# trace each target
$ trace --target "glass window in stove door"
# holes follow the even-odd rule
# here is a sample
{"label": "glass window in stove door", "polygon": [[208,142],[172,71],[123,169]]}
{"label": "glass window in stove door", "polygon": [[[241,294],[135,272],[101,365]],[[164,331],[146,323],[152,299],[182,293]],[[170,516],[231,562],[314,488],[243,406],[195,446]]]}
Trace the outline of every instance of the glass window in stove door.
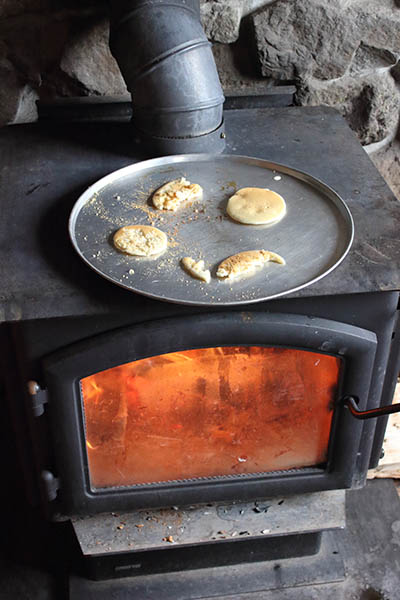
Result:
{"label": "glass window in stove door", "polygon": [[322,465],[326,462],[335,399],[337,394],[341,361],[337,357],[302,350],[251,346],[235,346],[198,349],[159,355],[125,364],[92,375],[81,380],[81,392],[84,410],[87,452],[91,485],[92,489],[209,477],[269,472]]}

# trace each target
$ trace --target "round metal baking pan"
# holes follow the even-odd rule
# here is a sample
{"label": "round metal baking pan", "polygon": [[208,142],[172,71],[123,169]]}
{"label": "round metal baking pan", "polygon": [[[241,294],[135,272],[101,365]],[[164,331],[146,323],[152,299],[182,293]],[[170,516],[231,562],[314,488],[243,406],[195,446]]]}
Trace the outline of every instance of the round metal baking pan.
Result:
{"label": "round metal baking pan", "polygon": [[[312,176],[283,165],[244,156],[199,154],[168,156],[134,164],[114,172],[101,179],[85,191],[77,201],[70,216],[69,231],[73,245],[82,259],[101,276],[124,288],[155,299],[190,305],[216,305],[225,306],[253,303],[285,295],[310,285],[328,274],[344,259],[352,244],[354,233],[353,219],[345,203],[334,190]],[[287,215],[275,225],[265,226],[242,225],[229,218],[225,210],[228,198],[241,187],[260,187],[272,189],[284,197],[287,205]],[[159,258],[139,258],[117,253],[112,244],[112,236],[118,228],[131,224],[143,224],[156,226],[167,234],[169,242],[167,251]],[[270,263],[250,277],[231,282],[215,278],[216,266],[225,258],[240,251],[257,249],[271,250],[286,258],[286,266]],[[203,200],[189,204],[175,212],[157,210],[152,206],[151,198],[153,191],[166,182],[183,176],[193,183],[199,183],[204,189]],[[207,284],[192,278],[181,268],[180,259],[187,255],[198,261],[201,257],[212,274],[211,282]]]}

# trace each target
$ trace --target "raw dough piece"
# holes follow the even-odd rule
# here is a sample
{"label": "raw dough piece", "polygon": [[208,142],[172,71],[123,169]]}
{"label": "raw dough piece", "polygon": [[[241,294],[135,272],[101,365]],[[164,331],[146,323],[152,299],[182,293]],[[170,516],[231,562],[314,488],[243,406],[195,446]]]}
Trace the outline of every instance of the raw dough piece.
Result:
{"label": "raw dough piece", "polygon": [[160,254],[166,250],[168,242],[166,234],[160,230],[154,227],[143,225],[133,225],[120,228],[114,235],[113,240],[114,246],[119,250],[127,254],[137,256],[150,256]]}
{"label": "raw dough piece", "polygon": [[257,267],[261,267],[266,263],[270,261],[285,265],[285,260],[276,253],[263,250],[255,250],[253,251],[245,251],[229,257],[219,264],[216,274],[218,278],[231,280],[243,275],[253,273]]}
{"label": "raw dough piece", "polygon": [[250,187],[239,189],[229,200],[227,206],[227,213],[233,219],[241,223],[255,225],[267,224],[276,222],[282,218],[286,213],[286,205],[284,200],[280,195],[273,191],[268,189]]}
{"label": "raw dough piece", "polygon": [[186,257],[181,259],[182,264],[187,272],[193,277],[201,280],[207,283],[209,283],[211,279],[211,275],[209,270],[205,270],[204,265],[204,260],[200,260],[197,262],[193,259],[189,257]]}
{"label": "raw dough piece", "polygon": [[171,181],[165,184],[155,191],[152,198],[153,205],[160,210],[176,211],[184,202],[190,200],[194,201],[202,199],[203,191],[200,185],[196,184],[192,184],[183,177],[182,178]]}

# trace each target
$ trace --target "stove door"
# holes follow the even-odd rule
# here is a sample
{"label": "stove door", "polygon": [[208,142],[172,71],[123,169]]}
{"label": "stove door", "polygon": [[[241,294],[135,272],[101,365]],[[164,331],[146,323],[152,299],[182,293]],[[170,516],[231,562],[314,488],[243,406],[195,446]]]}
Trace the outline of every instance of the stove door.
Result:
{"label": "stove door", "polygon": [[46,359],[44,368],[49,395],[49,415],[60,484],[59,500],[65,513],[124,509],[145,506],[162,506],[234,499],[242,500],[270,495],[350,487],[364,477],[357,469],[357,454],[363,451],[363,423],[355,420],[340,403],[344,395],[358,397],[360,409],[368,406],[368,394],[376,344],[376,334],[341,323],[295,315],[274,315],[256,312],[243,313],[231,312],[160,320],[114,331],[67,348]]}

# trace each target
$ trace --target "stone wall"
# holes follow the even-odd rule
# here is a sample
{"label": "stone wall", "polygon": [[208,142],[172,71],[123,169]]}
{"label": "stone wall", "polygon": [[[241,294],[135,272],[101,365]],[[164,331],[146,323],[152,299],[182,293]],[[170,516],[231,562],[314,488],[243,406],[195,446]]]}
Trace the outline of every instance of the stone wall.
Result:
{"label": "stone wall", "polygon": [[[334,107],[342,113],[396,194],[400,199],[400,136],[399,131],[400,95],[400,0],[272,0],[254,3],[231,0],[205,0],[201,9],[206,32],[214,44],[214,53],[221,72],[221,78],[228,93],[237,92],[246,87],[258,92],[272,83],[294,82],[297,88],[295,103],[301,105],[326,105]],[[242,61],[247,54],[247,63],[238,74],[238,54]]]}
{"label": "stone wall", "polygon": [[[400,104],[400,0],[201,0],[201,12],[204,28],[212,44],[225,94],[265,93],[269,86],[290,82],[297,86],[296,103],[300,105],[324,104],[335,107],[341,112],[379,166],[382,159],[386,164],[385,173],[400,195],[400,179],[398,163],[400,141],[397,136]],[[0,0],[0,125],[36,119],[36,100],[70,96],[127,95],[127,90],[118,68],[108,49],[107,0]]]}

